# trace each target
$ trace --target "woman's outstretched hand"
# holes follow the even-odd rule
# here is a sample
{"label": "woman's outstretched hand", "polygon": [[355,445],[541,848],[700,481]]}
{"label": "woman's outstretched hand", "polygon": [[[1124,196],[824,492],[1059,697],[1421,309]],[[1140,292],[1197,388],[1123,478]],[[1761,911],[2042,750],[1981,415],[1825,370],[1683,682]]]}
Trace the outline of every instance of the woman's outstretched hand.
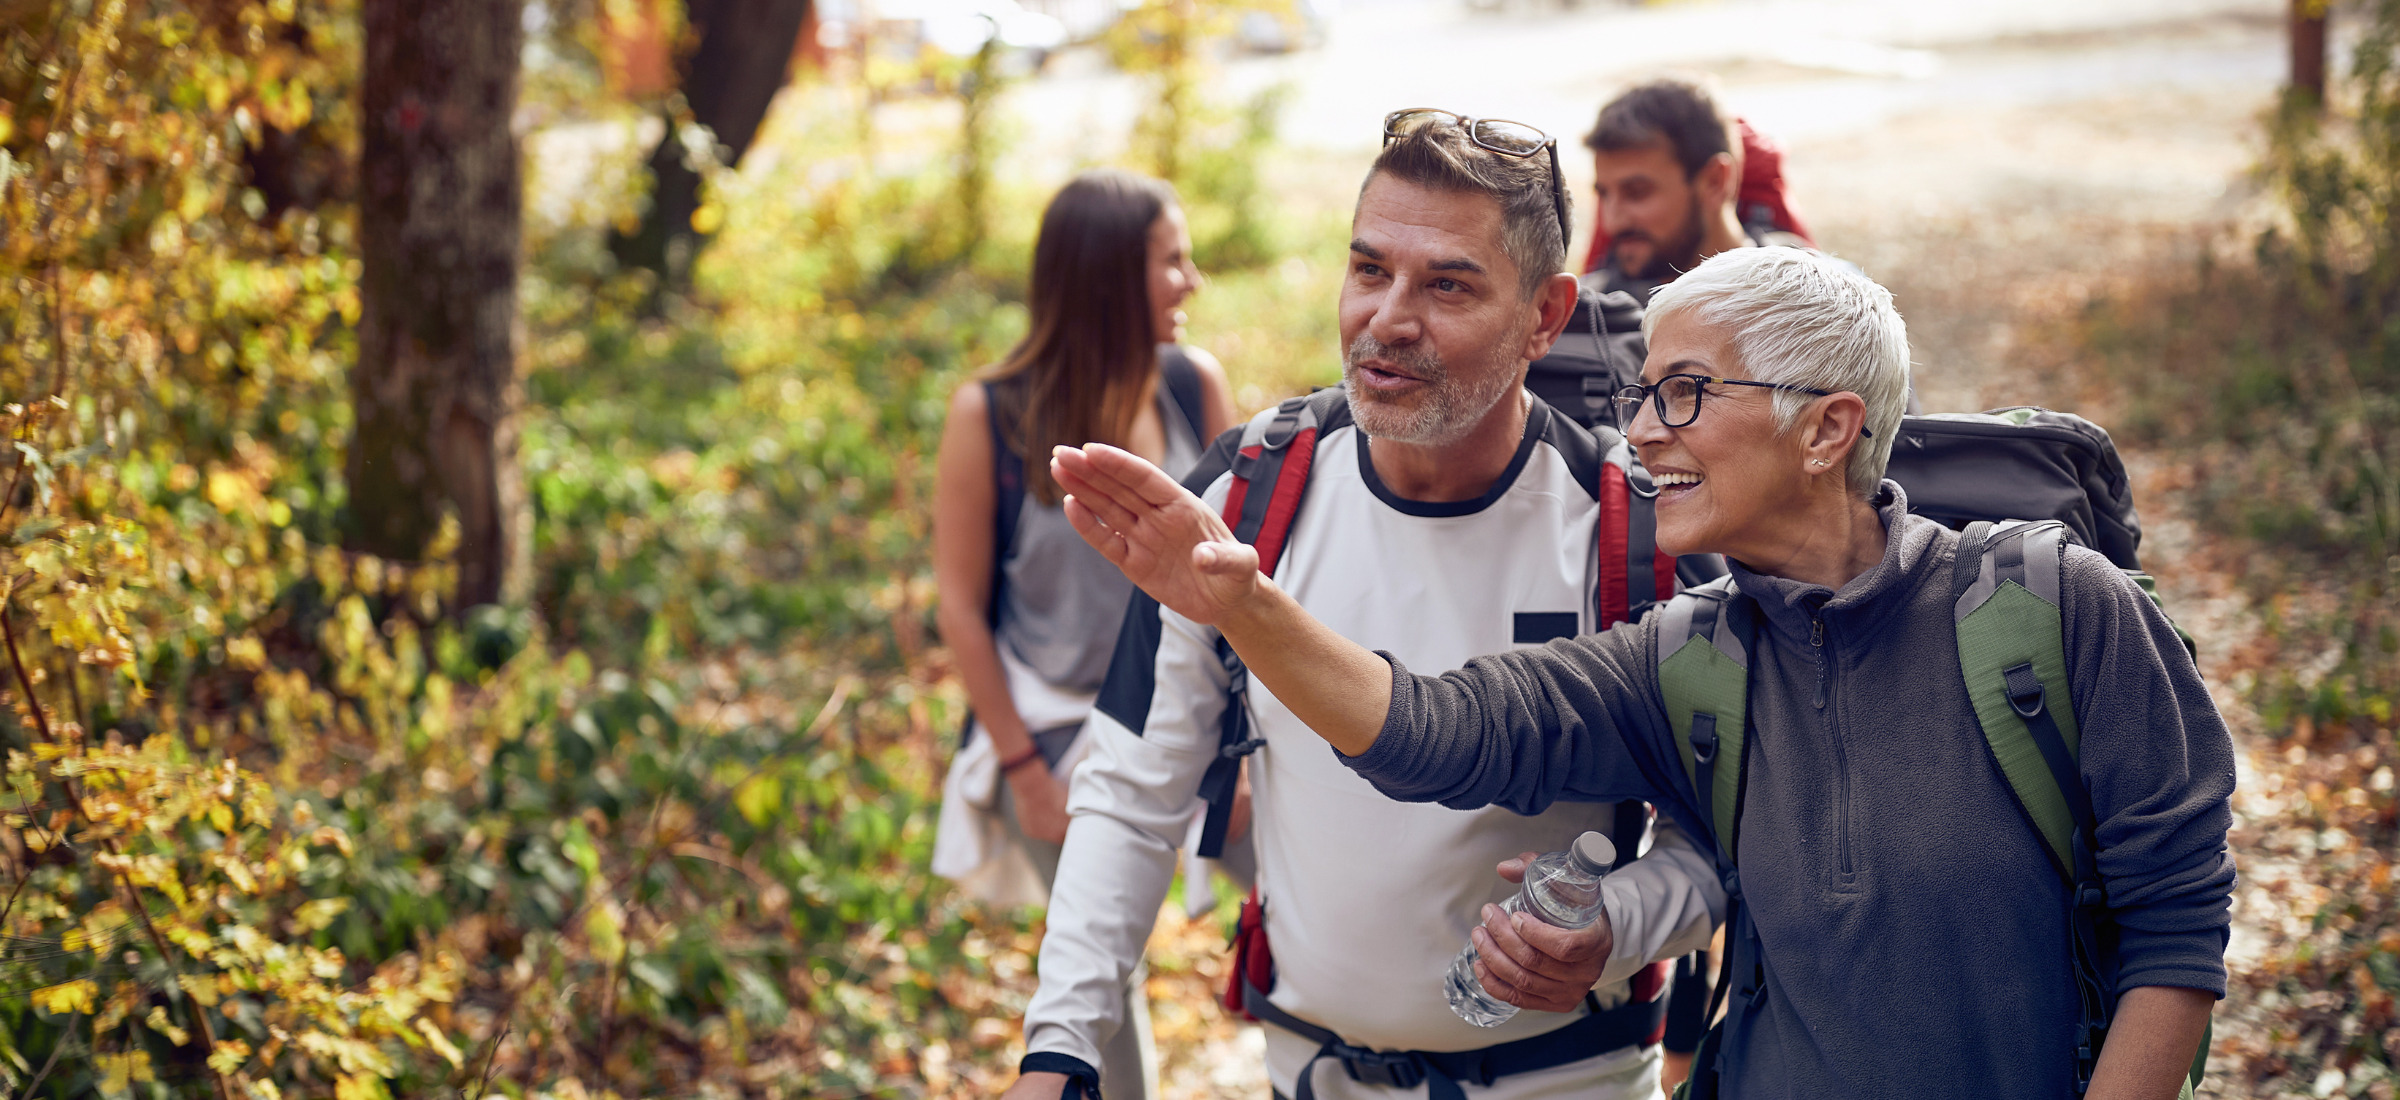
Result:
{"label": "woman's outstretched hand", "polygon": [[1206,504],[1144,459],[1116,448],[1094,443],[1082,448],[1056,448],[1051,459],[1052,475],[1069,494],[1064,511],[1079,534],[1163,606],[1199,624],[1216,627],[1247,664],[1251,674],[1314,731],[1342,752],[1358,755],[1372,746],[1384,722],[1391,701],[1392,669],[1383,660],[1326,627],[1259,572],[1255,549],[1238,541]]}
{"label": "woman's outstretched hand", "polygon": [[1218,626],[1261,592],[1257,551],[1235,539],[1221,519],[1204,502],[1145,459],[1115,447],[1095,443],[1082,448],[1055,448],[1050,465],[1053,477],[1069,493],[1064,512],[1078,533],[1160,604],[1200,624]]}

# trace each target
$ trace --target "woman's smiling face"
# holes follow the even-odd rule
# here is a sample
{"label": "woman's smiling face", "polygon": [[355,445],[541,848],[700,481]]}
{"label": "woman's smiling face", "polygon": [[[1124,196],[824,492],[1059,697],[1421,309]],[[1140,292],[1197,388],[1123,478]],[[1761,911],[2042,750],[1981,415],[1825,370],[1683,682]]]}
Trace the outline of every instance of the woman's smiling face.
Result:
{"label": "woman's smiling face", "polygon": [[[1789,550],[1786,527],[1801,518],[1808,485],[1807,456],[1798,433],[1777,432],[1770,391],[1752,386],[1705,386],[1696,421],[1681,427],[1665,427],[1653,403],[1645,400],[1626,432],[1661,491],[1656,506],[1658,547],[1674,554],[1722,553],[1749,564],[1780,560]],[[1650,384],[1671,373],[1742,379],[1751,377],[1734,349],[1730,332],[1683,312],[1660,319],[1652,335],[1643,380]]]}
{"label": "woman's smiling face", "polygon": [[1151,225],[1148,236],[1146,268],[1148,277],[1147,290],[1152,315],[1154,341],[1161,343],[1180,342],[1184,337],[1185,314],[1181,306],[1199,287],[1201,278],[1190,256],[1191,244],[1185,217],[1179,206],[1169,203]]}

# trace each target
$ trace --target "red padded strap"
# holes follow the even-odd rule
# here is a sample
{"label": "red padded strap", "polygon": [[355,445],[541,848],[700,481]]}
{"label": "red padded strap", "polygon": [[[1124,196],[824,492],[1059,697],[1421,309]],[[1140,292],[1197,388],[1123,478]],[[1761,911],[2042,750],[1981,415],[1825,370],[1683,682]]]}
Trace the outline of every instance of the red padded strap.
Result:
{"label": "red padded strap", "polygon": [[[1228,527],[1239,531],[1240,517],[1247,495],[1249,479],[1237,472],[1231,482],[1221,517]],[[1256,445],[1238,449],[1237,469],[1247,468],[1259,458],[1262,448]]]}
{"label": "red padded strap", "polygon": [[1600,519],[1596,540],[1598,573],[1599,613],[1598,629],[1604,629],[1626,619],[1629,610],[1627,538],[1629,529],[1630,489],[1624,469],[1612,462],[1603,462],[1599,481]]}
{"label": "red padded strap", "polygon": [[[1657,999],[1669,984],[1671,963],[1664,961],[1656,961],[1638,970],[1631,980],[1630,996],[1633,1002],[1648,1003]],[[1662,1012],[1656,1027],[1643,1040],[1644,1045],[1654,1045],[1663,1041],[1666,1025],[1666,1017]]]}
{"label": "red padded strap", "polygon": [[[1260,558],[1259,572],[1271,576],[1275,571],[1306,486],[1319,429],[1313,426],[1300,430],[1287,447],[1258,536],[1254,543]],[[1232,498],[1229,494],[1229,514],[1239,514],[1232,511]]]}

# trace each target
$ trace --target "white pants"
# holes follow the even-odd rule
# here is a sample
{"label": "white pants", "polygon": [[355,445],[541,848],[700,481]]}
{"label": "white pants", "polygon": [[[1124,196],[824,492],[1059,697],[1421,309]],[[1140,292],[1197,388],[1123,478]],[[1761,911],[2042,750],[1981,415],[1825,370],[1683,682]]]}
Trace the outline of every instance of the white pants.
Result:
{"label": "white pants", "polygon": [[[1159,1094],[1159,1066],[1146,995],[1147,962],[1137,964],[1128,975],[1123,994],[1123,1024],[1101,1043],[1100,1084],[1102,1095],[1110,1100],[1154,1100]],[[1013,843],[1020,846],[1039,874],[1046,890],[1055,879],[1062,846],[1027,837],[1018,825],[1012,793],[1004,781],[999,786],[998,809]]]}

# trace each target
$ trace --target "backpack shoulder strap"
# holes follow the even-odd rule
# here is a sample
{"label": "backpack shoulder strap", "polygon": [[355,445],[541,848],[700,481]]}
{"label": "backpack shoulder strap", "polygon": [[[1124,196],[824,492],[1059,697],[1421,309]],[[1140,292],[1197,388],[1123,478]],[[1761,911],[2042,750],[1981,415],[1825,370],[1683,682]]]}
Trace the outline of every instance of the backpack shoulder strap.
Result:
{"label": "backpack shoulder strap", "polygon": [[1989,749],[2064,880],[2077,880],[2078,840],[2084,843],[2080,859],[2088,861],[2093,816],[2078,765],[2079,730],[2068,685],[2059,581],[2066,528],[2056,521],[1969,524],[1958,543],[1954,613],[1962,675]]}
{"label": "backpack shoulder strap", "polygon": [[[1257,548],[1261,572],[1271,576],[1278,564],[1306,489],[1318,439],[1344,399],[1339,388],[1288,399],[1253,418],[1245,427],[1231,467],[1231,480],[1222,515],[1236,538]],[[1264,745],[1251,728],[1245,665],[1220,636],[1216,653],[1228,677],[1227,704],[1221,717],[1218,754],[1204,774],[1197,793],[1208,805],[1196,854],[1204,859],[1220,857],[1237,787],[1241,759]]]}
{"label": "backpack shoulder strap", "polygon": [[[2108,922],[2106,890],[2096,866],[2096,821],[2078,763],[2079,732],[2066,669],[2061,575],[2067,530],[2059,521],[1971,523],[1961,534],[1956,553],[1954,610],[1962,675],[1992,756],[2065,883],[2070,904],[2071,962],[2079,1003],[2075,1050],[2077,1094],[2087,1088],[2114,1010],[2116,993],[2105,958],[2109,950],[2102,926]],[[2204,1052],[2184,1086],[2191,1089],[2205,1065]]]}
{"label": "backpack shoulder strap", "polygon": [[1749,655],[1755,634],[1750,611],[1732,578],[1722,578],[1674,595],[1665,605],[1659,625],[1657,675],[1675,741],[1698,802],[1727,866],[1734,863],[1746,732]]}
{"label": "backpack shoulder strap", "polygon": [[1013,433],[1002,410],[1003,390],[999,381],[982,382],[987,414],[987,428],[991,443],[995,493],[994,534],[990,584],[987,590],[986,621],[994,627],[998,626],[1006,564],[1013,555],[1015,538],[1026,493],[1024,459],[1007,442]]}
{"label": "backpack shoulder strap", "polygon": [[1677,584],[1677,560],[1656,548],[1655,488],[1628,442],[1611,428],[1594,432],[1608,442],[1599,472],[1598,497],[1600,505],[1599,536],[1597,542],[1597,628],[1635,620],[1656,603],[1674,594]]}
{"label": "backpack shoulder strap", "polygon": [[1180,344],[1160,344],[1158,351],[1161,386],[1190,429],[1192,436],[1204,448],[1210,441],[1207,431],[1201,377],[1198,369]]}
{"label": "backpack shoulder strap", "polygon": [[[1222,516],[1237,538],[1259,549],[1261,571],[1271,575],[1276,568],[1308,482],[1317,440],[1344,399],[1339,388],[1327,388],[1305,396],[1290,398],[1252,418],[1244,428],[1232,467],[1233,478]],[[1268,486],[1265,492],[1256,491],[1261,482]]]}

